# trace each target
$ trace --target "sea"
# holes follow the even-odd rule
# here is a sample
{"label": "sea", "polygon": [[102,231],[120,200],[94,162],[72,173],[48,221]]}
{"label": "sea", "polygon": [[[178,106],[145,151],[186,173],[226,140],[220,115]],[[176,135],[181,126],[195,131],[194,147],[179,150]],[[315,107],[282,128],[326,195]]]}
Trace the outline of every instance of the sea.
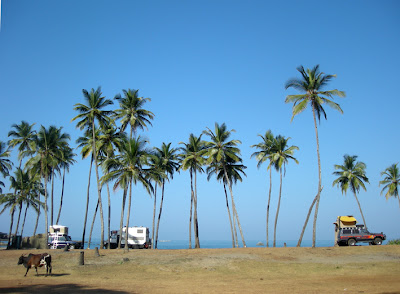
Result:
{"label": "sea", "polygon": [[[157,245],[159,250],[182,249],[189,249],[189,240],[159,240]],[[232,248],[232,240],[200,240],[200,248],[207,249]],[[290,240],[286,241],[276,241],[276,247],[296,247],[298,240]],[[266,247],[266,242],[258,240],[245,240],[247,247]],[[317,240],[316,245],[318,247],[331,247],[335,244],[333,240]],[[89,249],[93,249],[96,247],[100,248],[100,239],[92,239]],[[312,240],[303,240],[301,247],[312,247]],[[239,242],[239,248],[243,247],[242,242]],[[274,242],[270,241],[269,247],[272,247],[273,243]],[[71,238],[74,240],[79,240],[79,238]],[[192,248],[194,248],[194,243],[192,240]],[[87,248],[87,242],[84,247]],[[361,245],[362,243],[356,245]]]}

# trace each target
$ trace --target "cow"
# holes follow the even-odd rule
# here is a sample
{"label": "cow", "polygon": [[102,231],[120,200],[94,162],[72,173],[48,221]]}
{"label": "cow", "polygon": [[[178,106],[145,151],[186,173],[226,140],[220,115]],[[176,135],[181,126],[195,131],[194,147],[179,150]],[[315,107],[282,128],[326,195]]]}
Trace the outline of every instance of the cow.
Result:
{"label": "cow", "polygon": [[27,269],[25,274],[25,278],[26,276],[30,268],[31,268],[35,267],[36,271],[36,275],[38,276],[38,273],[37,268],[40,267],[45,266],[46,270],[46,277],[49,273],[51,275],[52,270],[51,259],[51,255],[46,253],[41,253],[43,254],[30,254],[27,256],[21,255],[21,256],[18,261],[18,265],[23,264]]}

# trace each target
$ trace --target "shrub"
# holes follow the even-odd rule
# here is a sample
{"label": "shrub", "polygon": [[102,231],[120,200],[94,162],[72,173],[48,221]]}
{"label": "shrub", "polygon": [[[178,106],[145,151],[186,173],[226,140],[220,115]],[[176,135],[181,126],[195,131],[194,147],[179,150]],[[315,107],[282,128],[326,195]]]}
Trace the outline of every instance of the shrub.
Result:
{"label": "shrub", "polygon": [[400,239],[394,239],[396,240],[392,240],[388,241],[387,245],[400,245]]}

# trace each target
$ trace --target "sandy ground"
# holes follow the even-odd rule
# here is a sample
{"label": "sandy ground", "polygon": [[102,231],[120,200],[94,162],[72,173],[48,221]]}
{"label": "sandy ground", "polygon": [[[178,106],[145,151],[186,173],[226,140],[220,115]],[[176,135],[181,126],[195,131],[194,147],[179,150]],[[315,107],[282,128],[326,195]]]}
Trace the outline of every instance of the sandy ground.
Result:
{"label": "sandy ground", "polygon": [[85,265],[79,265],[79,257],[81,250],[74,250],[67,252],[60,250],[48,250],[53,260],[53,275],[46,278],[44,267],[39,269],[39,277],[33,268],[24,278],[25,270],[22,265],[16,266],[20,254],[43,253],[43,250],[0,250],[0,293],[400,293],[400,246],[386,245],[384,246],[370,246],[311,248],[254,248],[179,250],[130,250],[127,254],[120,250],[100,250],[100,256],[96,257],[93,250],[84,250]]}

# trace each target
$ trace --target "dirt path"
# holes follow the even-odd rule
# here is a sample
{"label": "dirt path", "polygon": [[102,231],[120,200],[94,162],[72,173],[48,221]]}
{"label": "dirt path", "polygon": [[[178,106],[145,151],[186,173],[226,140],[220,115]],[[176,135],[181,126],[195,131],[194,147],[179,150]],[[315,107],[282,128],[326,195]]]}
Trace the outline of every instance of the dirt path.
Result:
{"label": "dirt path", "polygon": [[35,276],[34,268],[24,278],[25,268],[16,265],[20,254],[42,253],[43,250],[0,251],[0,293],[245,293],[396,293],[400,293],[400,246],[387,246],[364,246],[329,248],[256,248],[181,250],[131,250],[127,253],[117,250],[100,250],[100,257],[95,257],[93,250],[85,250],[85,266],[78,265],[80,250],[65,252],[61,250],[48,250],[53,259],[53,275],[46,278],[44,268],[39,269],[39,277]]}

